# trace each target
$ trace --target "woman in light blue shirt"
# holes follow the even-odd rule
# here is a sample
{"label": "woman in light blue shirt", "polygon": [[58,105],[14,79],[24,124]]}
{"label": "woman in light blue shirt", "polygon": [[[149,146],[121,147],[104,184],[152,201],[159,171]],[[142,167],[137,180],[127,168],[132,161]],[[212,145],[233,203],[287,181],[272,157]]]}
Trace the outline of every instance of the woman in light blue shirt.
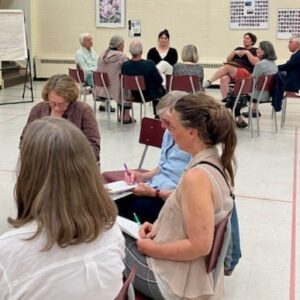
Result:
{"label": "woman in light blue shirt", "polygon": [[158,104],[157,109],[162,125],[166,130],[164,134],[160,158],[158,166],[151,170],[145,173],[134,171],[130,171],[130,177],[125,173],[125,181],[130,183],[135,182],[139,183],[137,187],[133,190],[133,194],[116,201],[116,203],[119,209],[119,215],[134,220],[133,215],[133,211],[137,214],[142,222],[148,221],[151,222],[156,219],[160,210],[170,193],[176,188],[177,184],[191,157],[187,152],[180,150],[174,141],[169,131],[169,122],[171,114],[177,100],[188,94],[180,91],[172,91],[162,98]]}

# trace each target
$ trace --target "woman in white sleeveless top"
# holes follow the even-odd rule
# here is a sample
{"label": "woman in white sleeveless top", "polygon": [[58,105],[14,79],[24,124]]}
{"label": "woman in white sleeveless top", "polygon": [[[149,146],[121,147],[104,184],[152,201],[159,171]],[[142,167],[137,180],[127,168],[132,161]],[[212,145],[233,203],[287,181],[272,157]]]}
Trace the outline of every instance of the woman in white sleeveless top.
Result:
{"label": "woman in white sleeveless top", "polygon": [[[221,173],[210,165],[198,163],[206,161],[213,164],[222,170],[231,186],[234,186],[234,172],[235,166],[233,157],[236,145],[236,136],[234,122],[228,110],[208,95],[197,93],[199,94],[185,96],[176,103],[170,122],[170,131],[175,141],[180,149],[190,153],[193,157],[177,188],[168,198],[154,224],[144,223],[139,230],[141,238],[137,242],[126,236],[126,242],[127,250],[125,263],[128,271],[135,264],[139,270],[134,284],[135,288],[153,299],[193,299],[204,300],[221,299],[223,280],[223,271],[214,283],[212,273],[207,273],[205,260],[211,249],[214,235],[214,226],[220,222],[231,211],[233,204],[229,188]],[[221,144],[222,151],[219,156],[216,145]]]}

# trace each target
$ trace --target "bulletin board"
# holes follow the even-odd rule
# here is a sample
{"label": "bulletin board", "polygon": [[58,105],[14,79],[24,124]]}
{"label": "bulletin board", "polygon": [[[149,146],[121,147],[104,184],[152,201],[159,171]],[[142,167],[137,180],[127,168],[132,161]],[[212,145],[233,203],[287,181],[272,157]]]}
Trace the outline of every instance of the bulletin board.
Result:
{"label": "bulletin board", "polygon": [[268,29],[269,17],[269,0],[230,0],[230,29]]}
{"label": "bulletin board", "polygon": [[277,38],[280,39],[288,39],[293,35],[300,35],[300,9],[278,9],[277,16]]}

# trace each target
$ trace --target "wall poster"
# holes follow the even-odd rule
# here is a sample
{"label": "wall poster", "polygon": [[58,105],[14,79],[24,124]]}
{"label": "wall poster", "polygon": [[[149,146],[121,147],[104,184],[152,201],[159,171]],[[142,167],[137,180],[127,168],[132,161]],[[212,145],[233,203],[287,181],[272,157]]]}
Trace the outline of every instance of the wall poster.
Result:
{"label": "wall poster", "polygon": [[96,27],[119,28],[125,27],[125,0],[96,0]]}
{"label": "wall poster", "polygon": [[300,9],[279,9],[277,15],[277,38],[280,39],[288,39],[293,35],[300,35]]}
{"label": "wall poster", "polygon": [[230,29],[268,29],[268,25],[269,17],[268,12],[269,0],[230,0]]}

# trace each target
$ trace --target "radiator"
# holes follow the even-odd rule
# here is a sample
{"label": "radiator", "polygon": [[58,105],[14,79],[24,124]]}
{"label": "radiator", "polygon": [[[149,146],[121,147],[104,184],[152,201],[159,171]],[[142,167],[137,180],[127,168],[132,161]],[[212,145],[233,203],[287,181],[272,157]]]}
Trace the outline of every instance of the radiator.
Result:
{"label": "radiator", "polygon": [[[35,76],[37,79],[42,78],[48,78],[56,74],[68,73],[68,68],[76,68],[75,61],[73,58],[65,58],[43,57],[35,57]],[[210,79],[214,72],[224,64],[221,62],[214,62],[200,61],[199,63],[203,65],[204,69],[204,80]],[[219,84],[218,80],[213,84]]]}
{"label": "radiator", "polygon": [[[204,69],[204,80],[206,80],[210,79],[215,72],[222,66],[223,66],[223,62],[213,62],[201,61],[198,63],[202,64],[202,65]],[[219,79],[212,84],[219,84]]]}
{"label": "radiator", "polygon": [[48,58],[42,57],[36,57],[34,58],[35,66],[35,76],[37,79],[44,78],[48,78],[56,74],[68,74],[68,68],[74,68],[76,67],[74,58],[62,58],[46,57]]}

